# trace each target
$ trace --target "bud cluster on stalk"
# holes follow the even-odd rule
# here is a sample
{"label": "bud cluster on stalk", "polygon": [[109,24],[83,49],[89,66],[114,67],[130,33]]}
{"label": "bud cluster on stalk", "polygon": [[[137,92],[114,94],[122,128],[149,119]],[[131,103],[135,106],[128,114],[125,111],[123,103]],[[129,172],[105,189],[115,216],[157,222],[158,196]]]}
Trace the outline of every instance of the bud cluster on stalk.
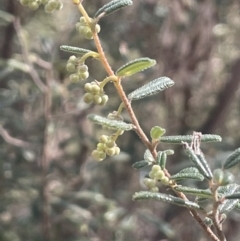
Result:
{"label": "bud cluster on stalk", "polygon": [[120,153],[120,149],[116,144],[114,140],[112,140],[111,136],[103,135],[99,138],[99,142],[97,145],[97,149],[92,152],[92,157],[97,160],[100,161],[101,161],[106,158],[107,155],[110,156],[118,155]]}
{"label": "bud cluster on stalk", "polygon": [[151,170],[148,175],[149,175],[149,178],[144,178],[144,183],[149,190],[153,192],[158,192],[159,190],[157,186],[156,185],[158,181],[161,181],[164,185],[168,185],[169,183],[169,178],[165,176],[165,174],[164,172],[159,165],[153,165]]}
{"label": "bud cluster on stalk", "polygon": [[55,11],[56,10],[61,10],[63,6],[63,4],[57,0],[20,0],[20,2],[23,6],[27,6],[32,10],[37,10],[41,4],[45,5],[44,9],[46,13],[51,13]]}

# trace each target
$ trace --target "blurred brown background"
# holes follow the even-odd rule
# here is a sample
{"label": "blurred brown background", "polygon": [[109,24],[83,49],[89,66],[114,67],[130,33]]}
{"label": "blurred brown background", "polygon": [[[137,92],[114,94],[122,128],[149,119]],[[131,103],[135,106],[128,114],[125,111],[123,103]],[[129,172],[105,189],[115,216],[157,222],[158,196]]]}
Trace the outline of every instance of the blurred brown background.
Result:
{"label": "blurred brown background", "polygon": [[[166,204],[153,202],[132,202],[132,194],[137,191],[144,190],[141,181],[148,170],[138,171],[132,169],[131,164],[141,160],[145,149],[134,132],[126,133],[117,140],[122,152],[119,156],[107,159],[100,163],[91,159],[90,154],[95,147],[97,137],[106,131],[92,125],[85,117],[90,113],[97,113],[105,116],[118,108],[120,102],[112,85],[107,85],[106,92],[112,100],[104,107],[85,105],[82,99],[84,83],[70,84],[65,66],[70,54],[60,51],[59,46],[65,44],[95,50],[93,42],[82,38],[75,30],[75,25],[80,16],[78,9],[71,1],[63,0],[64,9],[47,15],[42,7],[36,11],[31,11],[15,0],[0,0],[0,7],[0,154],[0,241],[7,241],[146,241],[203,241],[208,240],[199,227],[184,208],[178,208]],[[240,0],[135,0],[133,5],[102,19],[100,37],[105,51],[114,71],[128,61],[141,57],[149,57],[157,60],[157,65],[153,68],[124,80],[123,85],[127,93],[155,78],[166,75],[175,81],[175,86],[158,95],[141,100],[132,104],[141,125],[147,134],[153,125],[159,125],[167,130],[167,135],[186,134],[196,131],[221,135],[224,141],[219,144],[203,145],[203,149],[213,169],[219,167],[229,152],[240,146],[240,131],[239,127],[240,111]],[[240,215],[238,211],[230,213],[224,227],[228,240],[239,241],[240,237],[239,221]],[[160,149],[174,148],[176,155],[166,163],[171,174],[190,164],[188,160],[181,155],[181,148],[176,148],[169,145],[160,145]],[[95,79],[100,81],[107,76],[97,60],[86,60],[90,70],[89,82]],[[107,0],[84,0],[84,5],[91,17]],[[206,183],[185,182],[184,184],[196,187],[207,188]],[[124,113],[125,120],[129,122],[129,117]],[[236,168],[232,171],[236,174],[240,171]],[[164,186],[161,191],[166,192]]]}

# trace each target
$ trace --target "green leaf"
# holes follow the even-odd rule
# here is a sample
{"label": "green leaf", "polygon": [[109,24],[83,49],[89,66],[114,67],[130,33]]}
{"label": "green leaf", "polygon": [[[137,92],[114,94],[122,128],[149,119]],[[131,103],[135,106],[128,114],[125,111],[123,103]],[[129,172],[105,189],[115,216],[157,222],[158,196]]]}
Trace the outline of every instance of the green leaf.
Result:
{"label": "green leaf", "polygon": [[185,179],[193,179],[197,180],[202,181],[204,180],[204,176],[201,174],[200,174],[198,169],[194,167],[190,167],[186,168],[182,170],[176,174],[171,176],[170,179],[173,180],[177,181]]}
{"label": "green leaf", "polygon": [[79,54],[83,55],[90,52],[95,52],[93,51],[81,48],[71,46],[63,45],[59,47],[61,48],[60,49],[63,51],[72,53]]}
{"label": "green leaf", "polygon": [[183,186],[177,185],[179,186],[175,186],[174,189],[175,190],[179,192],[182,192],[186,194],[193,195],[199,197],[208,198],[212,198],[212,191],[211,193],[210,189],[202,189],[194,188]]}
{"label": "green leaf", "polygon": [[149,149],[147,149],[144,154],[144,160],[149,162],[153,162],[154,160],[154,158],[151,153]]}
{"label": "green leaf", "polygon": [[211,180],[213,177],[212,172],[209,165],[206,160],[204,155],[201,151],[199,155],[198,153],[197,156],[200,162],[203,166],[207,174],[206,178],[209,180]]}
{"label": "green leaf", "polygon": [[207,170],[211,168],[206,168],[206,163],[203,162],[203,159],[199,159],[198,155],[196,155],[195,151],[191,148],[189,147],[188,143],[184,142],[186,143],[183,143],[184,147],[185,147],[185,151],[188,156],[196,167],[197,167],[199,171],[206,179],[210,180],[212,179],[212,175],[211,171]]}
{"label": "green leaf", "polygon": [[225,199],[240,199],[240,192],[238,192],[228,195],[225,196]]}
{"label": "green leaf", "polygon": [[116,72],[116,75],[119,77],[125,77],[130,76],[134,74],[142,71],[155,65],[156,63],[156,61],[152,59],[148,58],[141,58],[131,61],[118,69]]}
{"label": "green leaf", "polygon": [[88,115],[88,119],[94,123],[97,124],[101,125],[110,129],[118,130],[122,130],[127,131],[131,130],[135,127],[131,124],[129,124],[122,121],[114,120],[109,119],[98,115],[93,114],[89,114],[91,115]]}
{"label": "green leaf", "polygon": [[[234,193],[239,191],[240,187],[239,185],[234,183],[235,184],[231,184],[224,186],[220,186],[217,190],[221,197],[226,196],[234,194]],[[234,209],[237,204],[238,204],[239,200],[237,199],[226,199],[218,208],[220,213],[225,213],[229,212],[233,209]]]}
{"label": "green leaf", "polygon": [[124,7],[132,5],[134,3],[130,0],[114,0],[106,4],[97,11],[94,16],[96,18],[100,16],[100,15],[104,13],[104,17],[105,16],[114,12]]}
{"label": "green leaf", "polygon": [[151,135],[152,140],[158,140],[166,131],[165,129],[160,127],[161,126],[153,126],[155,127],[151,128],[150,133],[150,137]]}
{"label": "green leaf", "polygon": [[[158,93],[159,92],[164,90],[174,85],[174,81],[167,77],[160,77],[160,78],[153,80],[141,87],[132,92],[128,95],[128,99],[131,100],[136,100],[144,98]],[[163,137],[159,138],[162,139],[162,138]]]}
{"label": "green leaf", "polygon": [[142,160],[144,161],[140,161],[133,164],[132,167],[136,169],[139,169],[149,165],[150,163],[148,161]]}
{"label": "green leaf", "polygon": [[[191,143],[193,139],[193,135],[180,135],[178,136],[162,136],[160,139],[161,142],[173,144],[182,144],[182,142],[184,142]],[[203,134],[201,137],[201,142],[221,142],[222,138],[218,135]]]}
{"label": "green leaf", "polygon": [[240,164],[240,148],[236,149],[232,154],[231,153],[225,162],[223,166],[224,169],[228,169],[238,164],[239,162]]}
{"label": "green leaf", "polygon": [[159,151],[157,154],[157,164],[163,169],[165,169],[166,164],[167,156],[166,152]]}
{"label": "green leaf", "polygon": [[236,209],[240,210],[240,202],[238,202],[235,207]]}
{"label": "green leaf", "polygon": [[160,193],[156,193],[145,191],[140,191],[142,192],[138,192],[133,195],[133,200],[155,200],[173,204],[176,205],[181,206],[192,209],[198,209],[203,210],[203,208],[196,203],[189,201],[184,200],[180,198],[165,194]]}

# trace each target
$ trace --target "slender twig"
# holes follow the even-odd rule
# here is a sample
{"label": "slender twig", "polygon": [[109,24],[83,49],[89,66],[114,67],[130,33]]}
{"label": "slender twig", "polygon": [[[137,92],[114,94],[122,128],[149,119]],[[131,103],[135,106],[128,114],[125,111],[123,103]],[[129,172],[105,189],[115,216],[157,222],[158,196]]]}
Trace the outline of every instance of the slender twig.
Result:
{"label": "slender twig", "polygon": [[10,144],[18,147],[27,148],[31,147],[31,144],[22,140],[15,138],[9,135],[9,134],[2,126],[1,124],[0,127],[0,134],[4,140],[6,142]]}
{"label": "slender twig", "polygon": [[[134,124],[136,132],[142,141],[152,154],[155,159],[157,156],[156,146],[151,143],[142,129],[133,110],[131,106],[131,102],[128,99],[122,87],[120,78],[118,78],[118,80],[113,82],[119,95],[121,99],[124,104],[133,124]],[[102,46],[99,38],[97,33],[93,31],[93,36],[96,48],[97,48],[99,54],[99,58],[102,63],[102,64],[109,76],[115,76],[113,71],[108,61],[102,48]],[[189,210],[191,214],[207,234],[213,241],[219,241],[219,240],[209,227],[204,223],[199,215],[195,210],[191,209],[189,209]],[[85,18],[88,24],[89,22],[90,24],[90,19],[82,4],[78,5],[80,11]],[[182,193],[178,193],[178,195],[182,198],[186,200],[188,200],[184,194]]]}

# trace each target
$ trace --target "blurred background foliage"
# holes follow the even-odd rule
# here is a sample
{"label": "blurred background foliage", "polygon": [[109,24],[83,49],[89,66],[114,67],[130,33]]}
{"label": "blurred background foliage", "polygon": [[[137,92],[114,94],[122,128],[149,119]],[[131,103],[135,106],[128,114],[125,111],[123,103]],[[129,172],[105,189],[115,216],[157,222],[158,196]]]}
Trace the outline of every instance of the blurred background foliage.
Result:
{"label": "blurred background foliage", "polygon": [[[148,170],[138,171],[132,169],[131,164],[142,159],[144,147],[134,132],[126,133],[117,140],[122,151],[120,155],[106,160],[100,163],[91,159],[90,154],[95,147],[97,136],[106,132],[88,122],[86,117],[90,112],[105,115],[117,109],[120,102],[112,85],[107,86],[106,91],[111,100],[104,108],[86,105],[82,100],[84,83],[70,84],[65,66],[70,54],[59,51],[59,46],[65,44],[95,50],[93,42],[82,38],[75,30],[75,25],[80,16],[77,8],[71,1],[63,0],[64,9],[47,15],[41,7],[37,12],[21,6],[17,0],[1,0],[0,6],[0,102],[0,240],[5,241],[105,241],[109,240],[124,241],[150,241],[166,240],[173,241],[208,240],[186,210],[165,204],[152,202],[135,202],[131,200],[133,192],[144,189],[141,181]],[[149,57],[157,60],[157,65],[153,68],[125,80],[123,84],[127,93],[155,78],[166,75],[175,81],[175,86],[158,95],[133,103],[133,107],[145,132],[149,133],[150,128],[154,125],[159,125],[166,129],[168,134],[188,134],[195,130],[205,133],[220,134],[223,138],[222,144],[203,146],[212,168],[218,168],[228,153],[240,146],[240,132],[239,128],[240,112],[240,2],[236,0],[135,0],[132,6],[102,19],[100,37],[108,58],[114,70],[130,60],[140,57]],[[235,241],[240,239],[239,213],[231,213],[224,226],[228,240]],[[181,149],[175,148],[176,154],[167,163],[170,173],[174,173],[183,167],[189,165],[189,161],[181,154]],[[106,75],[99,62],[90,59],[86,61],[90,70],[89,81],[102,80]],[[85,0],[83,4],[91,17],[107,0]],[[189,183],[194,187],[206,187],[206,183]],[[172,146],[161,145],[159,149],[166,149]],[[129,122],[129,117],[124,113],[124,118]],[[238,173],[239,169],[235,167],[234,172]]]}

